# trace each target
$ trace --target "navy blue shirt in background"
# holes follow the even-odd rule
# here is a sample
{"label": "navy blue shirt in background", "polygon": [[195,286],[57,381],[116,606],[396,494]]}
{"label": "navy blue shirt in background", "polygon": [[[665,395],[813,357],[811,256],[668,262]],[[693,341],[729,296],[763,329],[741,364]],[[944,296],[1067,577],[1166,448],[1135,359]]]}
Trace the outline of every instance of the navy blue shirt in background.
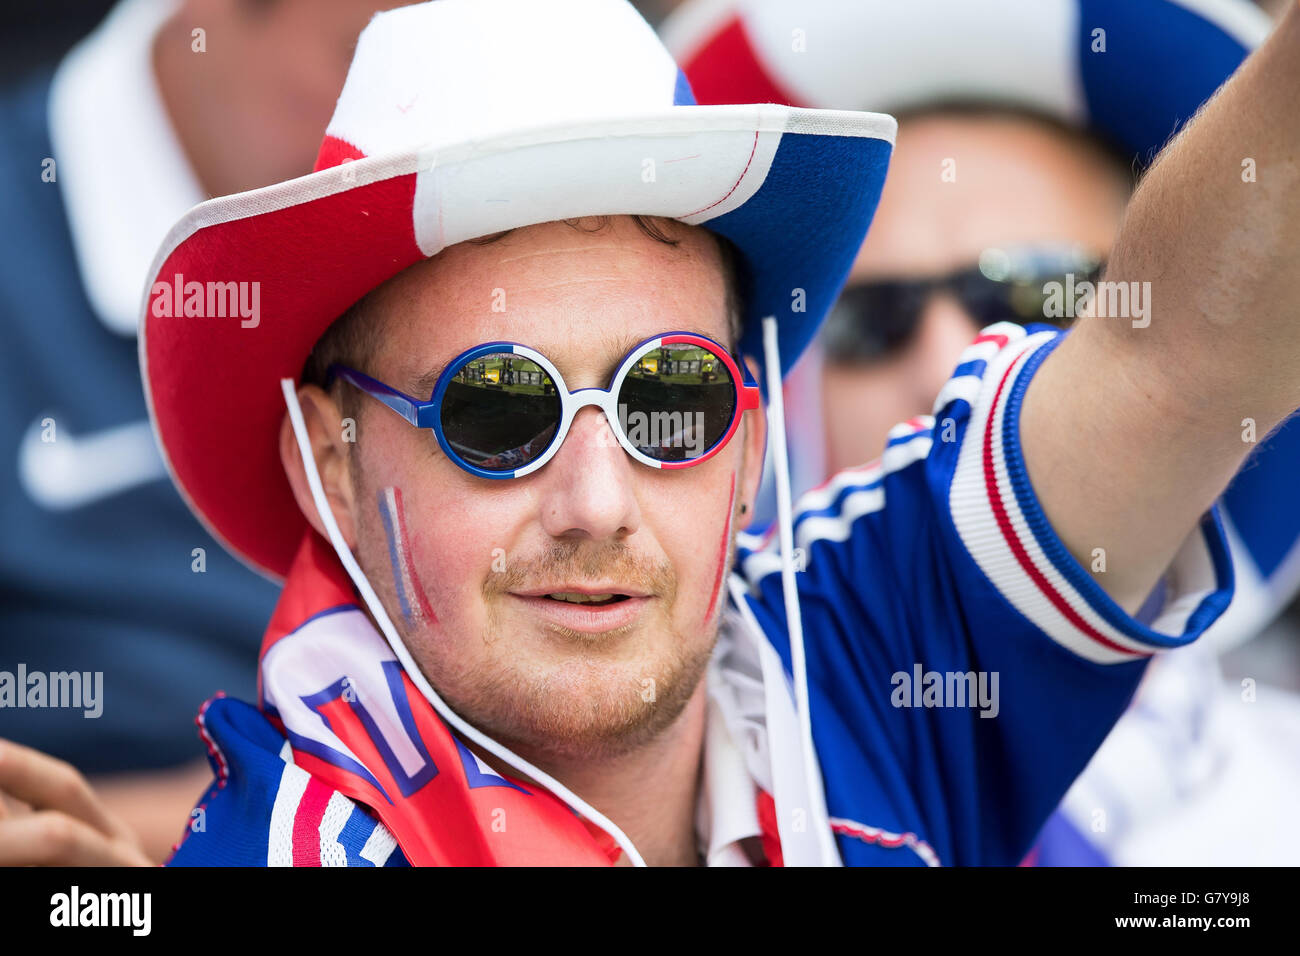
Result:
{"label": "navy blue shirt in background", "polygon": [[[0,735],[70,761],[86,774],[165,767],[204,756],[193,720],[202,701],[221,689],[234,696],[254,697],[259,642],[278,589],[237,562],[199,525],[164,474],[74,506],[51,508],[38,503],[19,474],[24,443],[38,441],[42,419],[53,418],[56,442],[71,442],[148,421],[134,339],[114,334],[96,317],[84,294],[58,183],[42,181],[42,160],[53,155],[47,120],[48,72],[0,95],[0,331],[0,670],[103,672],[102,715],[92,720],[79,709],[0,707]],[[203,548],[206,571],[193,571],[195,548]]]}

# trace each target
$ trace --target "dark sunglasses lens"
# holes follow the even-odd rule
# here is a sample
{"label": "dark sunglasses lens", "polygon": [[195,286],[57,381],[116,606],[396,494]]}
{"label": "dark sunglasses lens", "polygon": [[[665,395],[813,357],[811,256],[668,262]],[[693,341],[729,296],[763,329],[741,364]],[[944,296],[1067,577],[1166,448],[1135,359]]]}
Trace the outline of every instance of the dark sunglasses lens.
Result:
{"label": "dark sunglasses lens", "polygon": [[1063,244],[1046,244],[1041,246],[1030,246],[987,249],[981,256],[977,268],[965,274],[959,288],[959,297],[981,325],[1007,320],[1021,324],[1040,323],[1068,326],[1075,316],[1072,300],[1069,310],[1062,308],[1063,297],[1072,298],[1080,283],[1096,281],[1103,264],[1101,257],[1082,246]]}
{"label": "dark sunglasses lens", "polygon": [[712,350],[696,345],[673,343],[644,354],[625,377],[618,396],[618,411],[623,430],[631,444],[647,457],[666,462],[688,461],[703,456],[719,442],[726,433],[735,415],[737,389],[726,364]]}
{"label": "dark sunglasses lens", "polygon": [[1042,321],[1041,296],[1033,283],[992,280],[976,268],[952,277],[950,290],[977,325],[981,328],[1000,321],[1010,321],[1023,324],[1033,321]]}
{"label": "dark sunglasses lens", "polygon": [[561,419],[561,400],[552,377],[540,366],[527,358],[504,352],[481,355],[463,364],[455,373],[444,394],[440,411],[441,423],[445,439],[460,457],[473,466],[489,471],[505,473],[521,469],[538,458],[552,442]]}
{"label": "dark sunglasses lens", "polygon": [[926,292],[922,283],[905,280],[889,280],[859,284],[846,288],[831,309],[822,331],[822,343],[829,359],[842,362],[869,362],[887,358],[904,346],[914,333]]}

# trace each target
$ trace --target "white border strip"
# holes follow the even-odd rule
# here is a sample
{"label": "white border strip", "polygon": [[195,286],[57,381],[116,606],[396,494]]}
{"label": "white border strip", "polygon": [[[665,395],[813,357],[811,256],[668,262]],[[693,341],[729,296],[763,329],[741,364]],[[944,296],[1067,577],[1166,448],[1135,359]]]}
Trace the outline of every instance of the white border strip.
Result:
{"label": "white border strip", "polygon": [[267,858],[267,867],[290,867],[294,866],[293,853],[294,823],[297,811],[310,779],[310,774],[295,765],[287,762],[283,768],[270,819]]}

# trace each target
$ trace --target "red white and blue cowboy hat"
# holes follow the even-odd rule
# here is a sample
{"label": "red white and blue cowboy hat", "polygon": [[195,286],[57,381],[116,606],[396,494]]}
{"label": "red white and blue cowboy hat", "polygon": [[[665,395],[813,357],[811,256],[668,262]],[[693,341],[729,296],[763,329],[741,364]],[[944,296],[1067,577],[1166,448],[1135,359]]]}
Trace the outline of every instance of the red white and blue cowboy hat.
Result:
{"label": "red white and blue cowboy hat", "polygon": [[661,24],[661,36],[686,73],[700,103],[769,102],[820,108],[855,109],[866,105],[899,113],[953,103],[1003,105],[1029,110],[1096,133],[1145,163],[1224,81],[1269,31],[1270,19],[1248,0],[998,0],[997,4],[957,0],[688,0]]}
{"label": "red white and blue cowboy hat", "polygon": [[[378,14],[362,34],[314,172],[299,179],[201,203],[172,229],[156,259],[145,296],[139,341],[143,378],[157,436],[175,482],[201,520],[233,552],[272,577],[284,577],[306,527],[281,468],[277,437],[284,408],[279,379],[297,379],[316,339],[356,300],[403,269],[453,244],[515,227],[587,215],[647,214],[698,224],[729,238],[739,249],[745,313],[741,353],[762,355],[761,316],[777,316],[783,371],[792,365],[838,294],[868,227],[883,183],[897,124],[887,115],[771,105],[697,106],[684,76],[647,23],[623,0],[440,0]],[[258,303],[255,317],[222,305],[223,287]]]}

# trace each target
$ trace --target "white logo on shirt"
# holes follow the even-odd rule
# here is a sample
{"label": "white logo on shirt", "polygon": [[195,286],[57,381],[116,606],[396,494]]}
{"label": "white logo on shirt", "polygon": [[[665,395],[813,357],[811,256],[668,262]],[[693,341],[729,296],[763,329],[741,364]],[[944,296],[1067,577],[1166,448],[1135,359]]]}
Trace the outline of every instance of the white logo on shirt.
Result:
{"label": "white logo on shirt", "polygon": [[19,447],[18,472],[23,489],[35,503],[50,511],[72,510],[166,476],[166,470],[156,446],[149,421],[141,421],[113,427],[85,436],[74,436],[55,415],[36,419],[26,431]]}

